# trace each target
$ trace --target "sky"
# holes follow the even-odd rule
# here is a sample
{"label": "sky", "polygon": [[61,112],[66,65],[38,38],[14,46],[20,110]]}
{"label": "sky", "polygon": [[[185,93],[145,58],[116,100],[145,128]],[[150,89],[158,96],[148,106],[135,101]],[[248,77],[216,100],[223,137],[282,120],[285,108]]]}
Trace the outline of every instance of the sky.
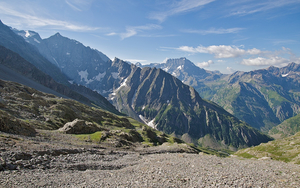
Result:
{"label": "sky", "polygon": [[4,24],[20,30],[30,30],[38,32],[42,38],[47,38],[58,32],[64,36],[78,41],[102,52],[112,59],[117,58],[134,63],[139,62],[143,64],[162,63],[168,58],[176,58],[185,57],[198,66],[207,70],[218,70],[224,73],[232,73],[236,71],[249,71],[273,66],[282,67],[291,62],[300,63],[300,0],[161,0],[35,0],[0,0],[0,19]]}

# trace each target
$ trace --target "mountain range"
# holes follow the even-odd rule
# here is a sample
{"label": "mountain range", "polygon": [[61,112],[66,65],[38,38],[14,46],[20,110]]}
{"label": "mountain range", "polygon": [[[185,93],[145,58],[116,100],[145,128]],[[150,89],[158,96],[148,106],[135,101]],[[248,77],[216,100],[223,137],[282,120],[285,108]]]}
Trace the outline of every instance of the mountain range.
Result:
{"label": "mountain range", "polygon": [[[102,53],[97,50],[85,46],[79,42],[62,36],[58,33],[46,39],[41,39],[37,32],[31,31],[19,31],[8,27],[1,23],[1,45],[15,53],[28,62],[44,73],[46,74],[40,78],[36,79],[27,75],[28,77],[37,82],[42,78],[48,75],[54,79],[54,81],[85,97],[91,101],[91,105],[96,104],[96,99],[101,99],[102,103],[107,105],[97,105],[106,110],[108,107],[113,111],[106,102],[109,100],[119,112],[130,116],[137,120],[164,132],[168,134],[172,134],[186,141],[197,145],[218,148],[234,149],[256,145],[272,139],[234,116],[215,103],[201,98],[195,88],[200,87],[199,80],[203,79],[212,81],[225,78],[220,72],[213,72],[202,70],[202,75],[195,76],[194,80],[190,79],[191,85],[184,84],[181,80],[166,72],[165,68],[147,67],[139,67],[116,58],[112,61]],[[182,78],[189,80],[189,75],[182,72],[178,69],[175,70],[179,70],[176,76],[182,73]],[[12,70],[19,66],[16,64],[11,67],[8,64],[0,63]],[[51,84],[46,87],[55,88]],[[198,71],[192,73],[196,75]],[[77,88],[86,88],[81,90]],[[175,65],[176,60],[172,63]]]}
{"label": "mountain range", "polygon": [[184,57],[179,59],[169,59],[160,64],[138,65],[143,67],[148,66],[161,68],[174,76],[178,78],[186,84],[193,86],[200,95],[204,98],[213,101],[241,120],[256,128],[266,132],[283,121],[300,113],[300,102],[299,98],[300,84],[300,64],[291,63],[285,67],[279,68],[272,66],[266,69],[263,69],[246,72],[238,71],[232,74],[226,75],[216,71],[208,71],[198,67]]}

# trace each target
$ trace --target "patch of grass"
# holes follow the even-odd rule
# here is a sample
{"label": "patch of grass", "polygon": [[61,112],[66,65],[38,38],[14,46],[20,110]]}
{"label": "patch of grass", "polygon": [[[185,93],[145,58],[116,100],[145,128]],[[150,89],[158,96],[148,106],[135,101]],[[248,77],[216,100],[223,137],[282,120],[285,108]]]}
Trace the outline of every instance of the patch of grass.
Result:
{"label": "patch of grass", "polygon": [[102,134],[102,133],[103,132],[99,131],[91,134],[85,134],[75,135],[75,137],[79,138],[81,140],[87,141],[98,142],[100,141]]}
{"label": "patch of grass", "polygon": [[255,156],[248,153],[242,153],[237,156],[239,156],[245,158],[250,158],[248,159],[254,158],[258,158],[256,157]]}

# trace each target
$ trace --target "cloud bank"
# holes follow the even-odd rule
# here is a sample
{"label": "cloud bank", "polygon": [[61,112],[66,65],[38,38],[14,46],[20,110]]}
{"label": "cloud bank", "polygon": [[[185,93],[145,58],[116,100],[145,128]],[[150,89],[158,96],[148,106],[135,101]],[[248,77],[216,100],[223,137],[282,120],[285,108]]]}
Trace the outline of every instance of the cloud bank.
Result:
{"label": "cloud bank", "polygon": [[[180,48],[174,48],[177,50],[192,53],[192,54],[197,53],[211,54],[215,56],[213,57],[218,59],[233,58],[241,58],[240,64],[250,66],[267,66],[274,65],[283,66],[287,64],[292,61],[297,63],[300,62],[300,58],[296,57],[291,51],[290,49],[282,47],[282,50],[277,51],[273,52],[269,51],[264,51],[254,48],[246,50],[240,47],[227,45],[213,45],[205,47],[201,45],[197,47],[183,46],[178,47]],[[198,63],[198,67],[207,67],[214,62],[211,60],[207,62]],[[283,56],[290,56],[290,58],[286,58]]]}

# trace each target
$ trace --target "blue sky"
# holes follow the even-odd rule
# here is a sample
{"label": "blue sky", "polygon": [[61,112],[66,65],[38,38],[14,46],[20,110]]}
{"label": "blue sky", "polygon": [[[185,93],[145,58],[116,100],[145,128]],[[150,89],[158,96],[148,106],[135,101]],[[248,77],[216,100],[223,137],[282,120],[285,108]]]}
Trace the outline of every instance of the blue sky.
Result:
{"label": "blue sky", "polygon": [[0,0],[0,18],[4,24],[22,30],[32,30],[38,32],[42,38],[46,38],[58,32],[67,37],[77,40],[85,45],[99,50],[112,59],[117,57],[123,60],[145,64],[162,62],[167,58],[175,58],[186,57],[197,65],[208,70],[218,70],[224,73],[231,73],[236,70],[247,71],[264,68],[272,65],[281,67],[291,62],[300,63],[300,0],[161,0],[35,0]]}

